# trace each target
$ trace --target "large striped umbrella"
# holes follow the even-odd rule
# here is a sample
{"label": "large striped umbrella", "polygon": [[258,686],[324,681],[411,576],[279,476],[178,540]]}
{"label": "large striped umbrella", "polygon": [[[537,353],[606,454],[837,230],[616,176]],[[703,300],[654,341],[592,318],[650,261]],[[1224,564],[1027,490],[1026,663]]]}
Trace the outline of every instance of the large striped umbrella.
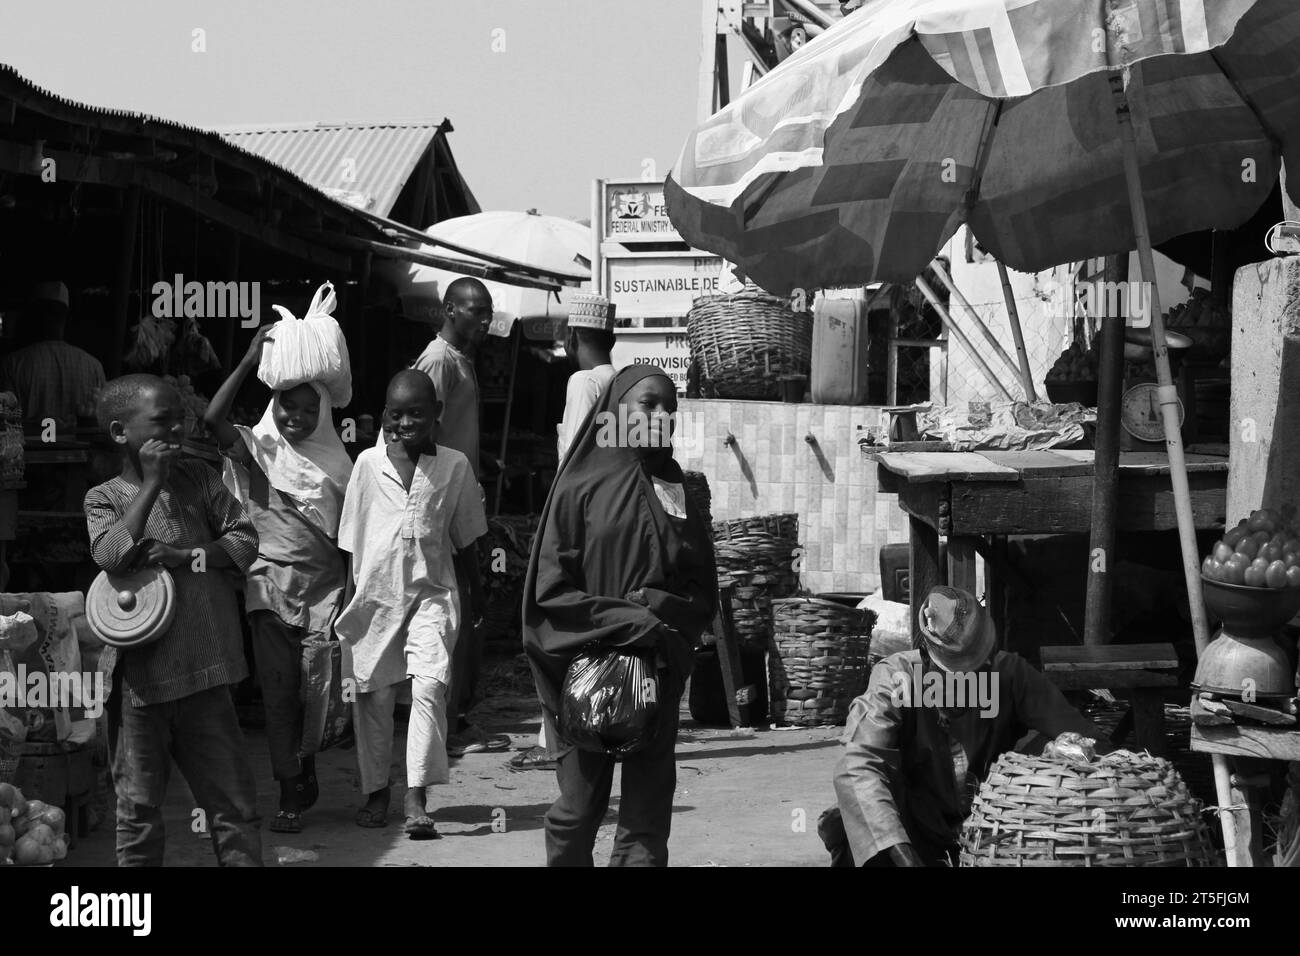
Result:
{"label": "large striped umbrella", "polygon": [[765,76],[689,136],[665,189],[669,215],[687,242],[725,257],[771,293],[879,280],[911,282],[965,219],[983,246],[1009,266],[1033,272],[1064,262],[1132,250],[1136,244],[1109,79],[1120,64],[1131,64],[1129,94],[1139,167],[1155,243],[1191,231],[1239,226],[1262,205],[1277,179],[1280,156],[1300,159],[1300,4],[1293,0],[870,0]]}
{"label": "large striped umbrella", "polygon": [[[1200,229],[1238,227],[1267,200],[1283,163],[1300,171],[1300,2],[1283,0],[868,0],[862,7],[802,49],[690,135],[665,189],[669,215],[688,243],[722,255],[769,292],[914,279],[964,220],[999,261],[1029,272],[1061,263],[1137,249],[1150,305],[1153,347],[1194,636],[1201,654],[1209,640],[1176,393],[1171,377],[1151,244]],[[1097,526],[1112,522],[1114,505],[1096,481]],[[1220,804],[1231,802],[1226,762],[1214,755]],[[1231,814],[1221,815],[1231,866],[1236,842]],[[1098,442],[1097,469],[1113,461],[1114,444]]]}

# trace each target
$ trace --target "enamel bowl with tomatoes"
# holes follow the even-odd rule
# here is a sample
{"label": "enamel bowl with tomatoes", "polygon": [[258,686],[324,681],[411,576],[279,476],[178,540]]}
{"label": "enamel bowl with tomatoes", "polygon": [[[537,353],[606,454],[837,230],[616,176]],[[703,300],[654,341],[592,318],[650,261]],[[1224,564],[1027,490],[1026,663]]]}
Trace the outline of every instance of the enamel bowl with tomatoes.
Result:
{"label": "enamel bowl with tomatoes", "polygon": [[1202,573],[1206,580],[1231,585],[1260,589],[1280,590],[1300,587],[1300,534],[1288,519],[1269,509],[1260,509],[1226,533],[1203,562]]}

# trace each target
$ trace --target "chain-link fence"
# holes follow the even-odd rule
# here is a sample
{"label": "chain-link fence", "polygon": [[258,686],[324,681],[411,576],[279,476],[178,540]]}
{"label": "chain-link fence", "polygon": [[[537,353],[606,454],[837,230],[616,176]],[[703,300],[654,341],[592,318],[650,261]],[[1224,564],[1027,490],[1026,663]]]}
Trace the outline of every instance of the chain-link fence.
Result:
{"label": "chain-link fence", "polygon": [[[962,293],[962,300],[949,295],[941,281],[928,272],[924,277],[950,315],[960,334],[948,330],[938,313],[917,288],[900,285],[890,289],[884,400],[888,404],[904,405],[922,403],[951,405],[1002,399],[1026,400],[1016,347],[995,262],[961,263],[954,271],[954,283]],[[1044,379],[1058,357],[1078,335],[1087,335],[1085,323],[1075,320],[1075,303],[1069,271],[1064,268],[1032,276],[1014,275],[1013,287],[1027,358],[1037,398],[1046,398]]]}

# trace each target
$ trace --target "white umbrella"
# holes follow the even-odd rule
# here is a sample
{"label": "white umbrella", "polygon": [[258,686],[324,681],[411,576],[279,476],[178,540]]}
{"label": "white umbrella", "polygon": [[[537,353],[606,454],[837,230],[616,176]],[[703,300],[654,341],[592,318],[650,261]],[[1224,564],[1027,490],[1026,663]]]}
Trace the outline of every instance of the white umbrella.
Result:
{"label": "white umbrella", "polygon": [[[467,253],[480,253],[492,259],[505,259],[521,266],[590,278],[591,229],[580,223],[531,211],[523,212],[491,211],[445,220],[424,230],[431,238],[451,244]],[[516,320],[523,319],[526,336],[540,340],[552,339],[567,316],[569,295],[578,289],[567,286],[558,294],[483,280],[493,299],[494,317],[488,333],[507,338]],[[454,272],[414,263],[409,267],[407,296],[417,301],[414,311],[427,314],[437,309],[447,285],[461,276]],[[459,257],[443,248],[428,246],[428,251],[455,258]]]}

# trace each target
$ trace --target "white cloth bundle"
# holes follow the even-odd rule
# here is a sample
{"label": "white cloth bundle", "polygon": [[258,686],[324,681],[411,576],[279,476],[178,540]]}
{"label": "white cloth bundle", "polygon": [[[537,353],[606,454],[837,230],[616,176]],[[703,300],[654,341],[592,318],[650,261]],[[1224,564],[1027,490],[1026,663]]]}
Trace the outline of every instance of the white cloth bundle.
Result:
{"label": "white cloth bundle", "polygon": [[283,391],[308,382],[318,382],[327,390],[332,407],[339,408],[350,403],[352,390],[350,359],[342,330],[332,315],[337,302],[332,283],[326,282],[317,290],[306,315],[300,321],[287,309],[279,305],[272,305],[283,318],[274,327],[271,342],[264,348],[258,371],[259,380],[274,390]]}

